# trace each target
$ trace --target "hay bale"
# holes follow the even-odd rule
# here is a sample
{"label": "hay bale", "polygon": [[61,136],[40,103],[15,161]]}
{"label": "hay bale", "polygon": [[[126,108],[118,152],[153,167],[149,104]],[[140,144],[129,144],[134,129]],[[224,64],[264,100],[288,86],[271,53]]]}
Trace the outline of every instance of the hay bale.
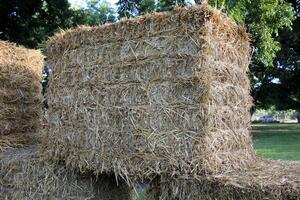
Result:
{"label": "hay bale", "polygon": [[101,176],[97,179],[92,176],[79,175],[77,172],[68,170],[63,166],[45,162],[39,161],[37,154],[37,150],[36,146],[29,146],[29,147],[10,150],[0,153],[0,199],[19,200],[28,200],[32,199],[37,200],[52,200],[56,199],[75,200],[91,199],[96,200],[128,200],[133,199],[133,193],[123,181],[119,181],[117,186],[115,177],[107,176]]}
{"label": "hay bale", "polygon": [[174,177],[170,177],[170,175],[162,176],[151,183],[145,194],[145,200],[208,200],[234,200],[296,200],[300,200],[300,162],[291,162],[267,161],[267,163],[259,164],[255,168],[242,171],[228,173],[216,176],[198,176],[194,177],[188,176]]}
{"label": "hay bale", "polygon": [[5,151],[9,149],[18,148],[29,145],[34,144],[34,143],[38,138],[29,133],[23,134],[25,133],[15,133],[17,134],[4,135],[0,135],[0,152]]}
{"label": "hay bale", "polygon": [[250,121],[249,110],[252,104],[249,92],[250,86],[247,73],[249,61],[249,39],[244,29],[239,27],[219,11],[205,5],[200,7],[180,8],[170,12],[152,14],[114,24],[92,27],[81,27],[60,33],[51,38],[47,44],[47,64],[53,70],[49,82],[48,95],[49,107],[49,123],[45,145],[45,159],[65,160],[67,165],[78,168],[83,171],[91,170],[97,173],[113,173],[127,178],[134,177],[150,177],[155,174],[167,173],[176,174],[202,174],[217,173],[244,168],[255,161],[255,154],[251,146],[251,139],[248,128]]}
{"label": "hay bale", "polygon": [[27,49],[18,47],[14,44],[2,41],[0,41],[0,136],[4,141],[5,135],[15,134],[14,138],[16,135],[23,136],[19,133],[34,133],[40,128],[41,122],[41,105],[42,101],[41,88],[43,61],[43,56],[40,51]]}

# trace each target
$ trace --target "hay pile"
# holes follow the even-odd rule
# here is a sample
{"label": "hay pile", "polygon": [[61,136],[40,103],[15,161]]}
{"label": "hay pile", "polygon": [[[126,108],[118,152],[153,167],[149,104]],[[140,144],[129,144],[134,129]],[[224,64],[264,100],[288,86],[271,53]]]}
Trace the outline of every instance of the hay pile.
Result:
{"label": "hay pile", "polygon": [[64,160],[68,166],[78,168],[83,171],[90,170],[96,173],[113,173],[128,178],[145,178],[164,173],[181,175],[186,174],[214,174],[243,168],[250,165],[256,160],[249,133],[251,98],[248,93],[250,88],[247,74],[249,59],[249,39],[244,29],[236,25],[220,12],[206,5],[186,9],[182,8],[169,12],[148,15],[114,24],[92,27],[81,27],[60,33],[51,38],[47,44],[47,62],[52,71],[48,87],[49,120],[44,158],[55,160]]}
{"label": "hay pile", "polygon": [[216,176],[198,176],[194,177],[184,176],[174,177],[166,176],[162,176],[152,182],[145,195],[145,200],[200,200],[210,200],[214,199],[227,200],[289,200],[300,200],[300,163],[294,162],[264,161],[254,168],[236,172],[231,172]]}
{"label": "hay pile", "polygon": [[39,141],[43,136],[41,129],[41,115],[42,105],[41,88],[43,57],[39,51],[24,49],[5,42],[0,42],[0,199],[7,200],[28,200],[32,199],[37,200],[52,200],[56,199],[77,200],[87,199],[100,200],[129,200],[134,198],[132,191],[124,181],[119,180],[117,184],[115,176],[101,176],[95,177],[90,174],[80,175],[75,171],[69,171],[64,165],[40,161],[37,145],[39,145]]}
{"label": "hay pile", "polygon": [[80,175],[73,171],[70,171],[61,165],[57,165],[46,162],[39,161],[36,146],[31,146],[24,148],[12,149],[0,153],[0,199],[7,200],[28,200],[32,199],[37,200],[55,200],[53,199],[70,200],[128,200],[133,199],[132,192],[125,183],[121,181],[117,184],[114,177],[100,177],[97,179],[92,176],[88,176]]}
{"label": "hay pile", "polygon": [[23,137],[25,133],[34,133],[40,128],[41,122],[41,111],[42,107],[41,104],[42,100],[41,91],[41,86],[43,62],[43,57],[40,51],[27,49],[18,47],[13,44],[2,41],[0,41],[0,149],[20,142],[20,141],[25,140]]}

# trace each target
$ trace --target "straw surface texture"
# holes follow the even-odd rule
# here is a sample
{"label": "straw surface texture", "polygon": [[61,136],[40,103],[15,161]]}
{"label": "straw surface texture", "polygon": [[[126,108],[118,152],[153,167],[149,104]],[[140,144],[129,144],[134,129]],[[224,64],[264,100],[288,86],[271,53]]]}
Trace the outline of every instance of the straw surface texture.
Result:
{"label": "straw surface texture", "polygon": [[119,23],[93,27],[81,27],[62,32],[49,39],[47,46],[47,64],[53,70],[49,82],[48,96],[49,106],[49,123],[44,151],[44,158],[58,161],[63,160],[69,166],[96,173],[114,173],[128,180],[142,178],[148,178],[161,173],[178,174],[211,174],[229,171],[251,165],[256,160],[248,129],[250,121],[249,110],[253,102],[249,94],[250,86],[247,74],[248,70],[250,46],[248,36],[243,28],[236,25],[219,11],[205,5],[189,8],[178,8],[171,12],[158,13],[119,22]]}
{"label": "straw surface texture", "polygon": [[128,200],[133,199],[132,192],[126,184],[120,180],[117,186],[117,184],[114,177],[104,176],[99,176],[97,180],[94,176],[80,175],[77,172],[68,170],[64,166],[54,164],[47,162],[40,161],[38,155],[37,147],[34,145],[25,148],[11,149],[0,153],[0,199],[3,200]]}
{"label": "straw surface texture", "polygon": [[162,176],[153,181],[147,191],[144,199],[147,200],[300,200],[300,162],[264,161],[256,165],[256,168],[222,174],[217,176],[195,176],[197,177],[182,176],[178,177]]}
{"label": "straw surface texture", "polygon": [[2,41],[0,41],[0,150],[7,147],[14,146],[25,141],[24,134],[37,132],[41,127],[42,96],[41,91],[42,71],[44,58],[40,51],[27,49],[18,47],[14,44]]}

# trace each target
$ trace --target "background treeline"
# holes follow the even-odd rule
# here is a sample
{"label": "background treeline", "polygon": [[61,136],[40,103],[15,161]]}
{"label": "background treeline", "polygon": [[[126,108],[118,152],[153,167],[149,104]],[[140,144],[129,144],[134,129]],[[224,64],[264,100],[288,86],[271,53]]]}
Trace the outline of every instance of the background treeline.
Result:
{"label": "background treeline", "polygon": [[[221,9],[239,24],[244,25],[252,35],[253,57],[250,67],[250,76],[252,83],[252,95],[254,99],[256,108],[267,108],[274,107],[279,110],[292,109],[300,111],[300,0],[209,0],[209,3],[213,6]],[[0,39],[10,41],[26,47],[35,48],[43,48],[43,44],[47,38],[59,30],[74,27],[80,25],[95,25],[119,21],[122,17],[133,17],[147,13],[171,10],[176,6],[189,6],[195,3],[191,0],[119,0],[115,5],[111,5],[108,1],[102,0],[87,0],[85,7],[72,7],[67,0],[0,0]]]}

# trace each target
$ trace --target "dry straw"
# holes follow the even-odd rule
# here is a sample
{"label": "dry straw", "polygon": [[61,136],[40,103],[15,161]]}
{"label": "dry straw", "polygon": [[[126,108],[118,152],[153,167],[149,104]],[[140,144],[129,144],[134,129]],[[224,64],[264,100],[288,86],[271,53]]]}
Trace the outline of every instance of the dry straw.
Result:
{"label": "dry straw", "polygon": [[0,150],[7,147],[14,146],[21,142],[26,140],[24,135],[27,133],[34,133],[40,128],[41,122],[40,120],[41,116],[41,104],[42,100],[41,91],[42,69],[43,65],[43,57],[40,51],[22,48],[8,42],[0,41]]}
{"label": "dry straw", "polygon": [[11,149],[0,153],[0,199],[7,200],[52,200],[56,199],[75,200],[127,200],[133,199],[133,194],[127,185],[123,182],[116,183],[115,177],[101,176],[97,179],[92,176],[86,176],[77,174],[75,171],[69,171],[63,166],[40,161],[39,160],[36,146],[29,146],[25,148]]}
{"label": "dry straw", "polygon": [[249,112],[252,102],[249,92],[250,86],[247,73],[249,61],[249,39],[244,29],[238,26],[220,12],[206,5],[188,8],[180,8],[170,12],[152,14],[130,20],[125,20],[115,24],[92,27],[81,27],[60,33],[49,39],[47,46],[47,64],[53,70],[49,82],[48,96],[49,104],[49,124],[45,141],[44,157],[57,161],[64,160],[68,166],[78,168],[83,171],[92,171],[96,173],[114,173],[130,180],[137,178],[150,178],[155,175],[167,173],[174,175],[192,174],[196,175],[221,173],[243,168],[252,165],[256,159],[252,146],[249,130],[250,116]]}
{"label": "dry straw", "polygon": [[152,182],[145,195],[145,200],[216,200],[214,199],[226,200],[300,200],[300,164],[295,162],[264,161],[263,163],[257,164],[255,168],[247,169],[242,171],[225,173],[221,175],[207,176],[200,176],[192,177],[186,176],[170,177],[168,174],[156,179]]}

